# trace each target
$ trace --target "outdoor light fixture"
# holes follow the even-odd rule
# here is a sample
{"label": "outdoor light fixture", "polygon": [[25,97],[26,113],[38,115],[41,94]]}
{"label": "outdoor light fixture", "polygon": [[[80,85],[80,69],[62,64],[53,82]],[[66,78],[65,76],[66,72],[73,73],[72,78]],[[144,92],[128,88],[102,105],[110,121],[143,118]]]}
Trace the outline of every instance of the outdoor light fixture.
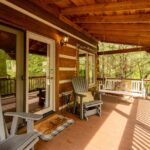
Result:
{"label": "outdoor light fixture", "polygon": [[69,37],[68,36],[64,36],[60,42],[61,46],[63,46],[67,44],[69,40]]}

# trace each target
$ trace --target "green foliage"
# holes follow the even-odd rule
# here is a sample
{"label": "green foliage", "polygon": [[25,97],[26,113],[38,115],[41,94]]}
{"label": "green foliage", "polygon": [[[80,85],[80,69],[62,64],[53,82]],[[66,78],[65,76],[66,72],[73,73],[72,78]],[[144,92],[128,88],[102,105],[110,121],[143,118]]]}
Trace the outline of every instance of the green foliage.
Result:
{"label": "green foliage", "polygon": [[[47,57],[39,55],[31,54],[29,54],[29,65],[28,69],[30,77],[31,76],[44,76],[46,75],[47,67]],[[10,57],[4,50],[0,49],[0,77],[10,77],[12,78],[16,76],[16,60],[12,60],[14,59]]]}
{"label": "green foliage", "polygon": [[10,77],[15,77],[16,75],[16,60],[9,59],[11,60],[6,60],[7,71],[7,75]]}
{"label": "green foliage", "polygon": [[107,43],[101,42],[103,43],[99,43],[99,51],[109,51],[121,49],[134,48],[138,46],[131,45],[117,44],[111,43]]}
{"label": "green foliage", "polygon": [[12,65],[15,65],[14,67],[16,66],[16,64],[14,60],[12,60],[12,59],[4,50],[0,49],[0,77],[8,77],[6,76],[14,77],[16,72],[14,68],[12,71],[12,68],[11,70]]}
{"label": "green foliage", "polygon": [[29,54],[29,64],[28,68],[29,76],[44,76],[46,75],[47,67],[47,57],[39,55],[33,54]]}
{"label": "green foliage", "polygon": [[79,57],[79,75],[83,77],[86,77],[86,61],[85,57]]}
{"label": "green foliage", "polygon": [[[119,54],[109,55],[99,56],[100,66],[100,77],[113,78],[121,78],[144,79],[150,79],[150,54],[146,52],[135,52],[131,53]],[[103,44],[103,49],[106,50],[109,46],[109,44]],[[128,48],[130,47],[128,45],[126,48],[125,44],[123,49]],[[119,46],[119,44],[115,44],[118,45],[115,47]],[[118,49],[120,49],[119,47]]]}

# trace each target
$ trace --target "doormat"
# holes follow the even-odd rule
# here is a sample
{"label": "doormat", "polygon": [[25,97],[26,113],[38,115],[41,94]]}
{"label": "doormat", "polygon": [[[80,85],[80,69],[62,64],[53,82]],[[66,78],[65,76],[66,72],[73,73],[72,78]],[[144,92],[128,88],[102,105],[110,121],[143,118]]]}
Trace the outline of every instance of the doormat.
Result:
{"label": "doormat", "polygon": [[55,114],[51,116],[44,119],[35,125],[35,130],[40,134],[40,138],[45,141],[48,141],[52,139],[62,131],[66,128],[73,124],[74,123],[76,122],[72,119],[70,119],[61,115]]}

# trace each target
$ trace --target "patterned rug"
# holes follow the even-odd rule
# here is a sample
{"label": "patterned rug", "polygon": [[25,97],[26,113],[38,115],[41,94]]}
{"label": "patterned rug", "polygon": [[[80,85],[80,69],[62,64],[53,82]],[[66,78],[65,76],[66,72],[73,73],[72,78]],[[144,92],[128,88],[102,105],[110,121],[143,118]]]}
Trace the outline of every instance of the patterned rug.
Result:
{"label": "patterned rug", "polygon": [[40,138],[45,141],[48,141],[52,139],[62,131],[66,128],[71,125],[75,122],[73,119],[70,119],[61,115],[55,114],[49,117],[45,118],[41,121],[35,125],[35,130],[40,133]]}

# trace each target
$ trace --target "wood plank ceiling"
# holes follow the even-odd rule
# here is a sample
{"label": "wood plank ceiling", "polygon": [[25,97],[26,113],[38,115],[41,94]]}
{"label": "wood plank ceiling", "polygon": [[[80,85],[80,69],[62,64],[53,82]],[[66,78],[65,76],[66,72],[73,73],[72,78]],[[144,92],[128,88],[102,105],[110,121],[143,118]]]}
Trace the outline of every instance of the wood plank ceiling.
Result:
{"label": "wood plank ceiling", "polygon": [[127,44],[140,45],[150,47],[150,0],[28,0],[37,5],[56,16],[61,20],[80,31],[91,35],[98,40],[107,42]]}

